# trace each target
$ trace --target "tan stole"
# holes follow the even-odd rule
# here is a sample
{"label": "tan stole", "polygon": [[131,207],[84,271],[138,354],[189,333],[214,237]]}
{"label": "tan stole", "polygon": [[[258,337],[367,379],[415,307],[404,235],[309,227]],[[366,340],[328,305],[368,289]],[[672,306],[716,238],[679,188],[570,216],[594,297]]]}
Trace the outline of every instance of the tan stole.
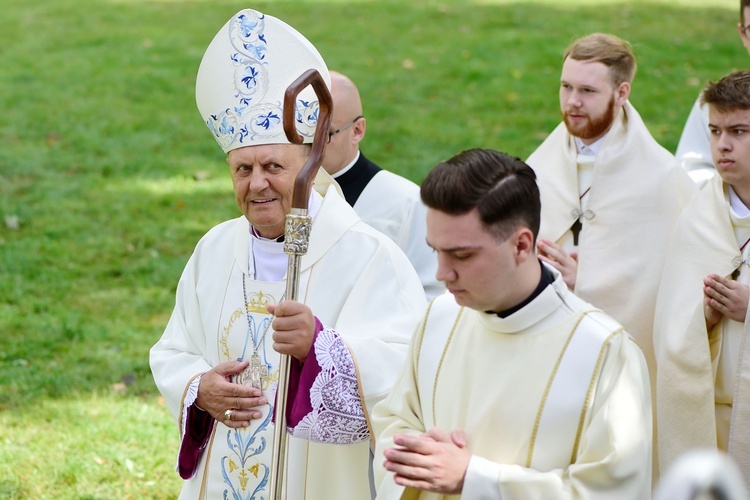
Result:
{"label": "tan stole", "polygon": [[[743,262],[729,215],[729,208],[722,180],[717,176],[711,179],[684,211],[676,227],[664,268],[662,283],[658,294],[654,328],[654,345],[657,363],[657,394],[656,400],[660,466],[663,470],[684,452],[700,447],[717,448],[715,409],[714,377],[708,336],[703,309],[703,279],[711,273],[729,277]],[[750,354],[750,344],[747,340],[750,322],[746,317],[735,387],[729,453],[738,463],[746,480],[750,477]]]}
{"label": "tan stole", "polygon": [[[740,327],[738,334],[741,339],[737,364],[734,381],[734,392],[729,439],[729,447],[728,451],[738,464],[743,472],[746,482],[750,482],[750,432],[748,428],[750,424],[750,343],[746,340],[750,332],[750,307],[748,307],[744,323],[740,326],[733,322],[735,327]],[[748,264],[747,257],[750,245],[746,243],[748,236],[748,227],[738,225],[735,229],[736,233],[742,233],[742,242],[737,240],[742,256],[741,274],[737,280],[748,286]],[[747,224],[746,219],[742,223]]]}
{"label": "tan stole", "polygon": [[[715,393],[717,436],[719,450],[728,451],[730,439],[730,424],[732,407],[736,385],[736,375],[740,357],[745,327],[744,322],[723,318],[709,333],[709,340],[715,376]],[[750,245],[746,244],[750,241],[750,216],[740,217],[730,209],[730,216],[738,245],[742,254],[743,261],[747,262]],[[734,272],[737,282],[747,286],[749,281],[747,266],[743,266]]]}
{"label": "tan stole", "polygon": [[536,431],[529,452],[528,467],[540,471],[548,471],[558,468],[565,468],[575,462],[580,437],[583,433],[583,426],[599,374],[605,344],[613,334],[622,331],[622,327],[611,318],[599,311],[590,311],[581,316],[571,332],[557,365],[553,371],[547,387],[546,397],[542,402],[537,419]]}
{"label": "tan stole", "polygon": [[595,214],[590,210],[586,210],[586,204],[590,190],[594,171],[595,157],[591,156],[587,156],[579,154],[576,161],[577,165],[577,178],[579,198],[579,209],[571,213],[571,216],[574,220],[572,227],[557,241],[567,253],[578,252],[580,232],[585,221],[592,219]]}
{"label": "tan stole", "polygon": [[445,351],[447,350],[456,327],[465,309],[458,305],[451,294],[445,294],[437,297],[431,301],[424,322],[417,363],[417,386],[422,408],[422,421],[424,429],[429,429],[435,426],[435,414],[434,397],[437,378]]}
{"label": "tan stole", "polygon": [[[582,218],[583,226],[580,234],[576,294],[618,320],[634,338],[644,353],[652,376],[654,368],[651,334],[655,299],[669,235],[683,205],[693,194],[695,189],[688,177],[676,164],[672,155],[656,143],[649,133],[635,109],[627,102],[604,139],[598,154],[586,205],[589,216]],[[540,237],[558,242],[566,235],[580,209],[576,167],[576,149],[574,140],[562,122],[527,161],[538,176],[542,205]]]}

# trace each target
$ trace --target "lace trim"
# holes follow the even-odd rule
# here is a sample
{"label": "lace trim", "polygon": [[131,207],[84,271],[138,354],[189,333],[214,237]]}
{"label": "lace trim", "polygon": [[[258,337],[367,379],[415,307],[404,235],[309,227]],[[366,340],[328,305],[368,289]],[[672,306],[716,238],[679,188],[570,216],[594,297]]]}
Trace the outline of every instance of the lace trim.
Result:
{"label": "lace trim", "polygon": [[294,436],[311,441],[332,444],[353,444],[369,440],[370,436],[360,397],[354,362],[348,349],[339,335],[332,328],[325,328],[318,336],[314,346],[317,359],[321,369],[310,390],[312,409],[290,432]]}
{"label": "lace trim", "polygon": [[186,392],[183,406],[181,423],[180,446],[177,456],[177,460],[175,466],[175,470],[179,471],[179,459],[183,444],[186,432],[187,422],[188,408],[193,405],[197,398],[199,385],[202,375],[199,375],[192,381]]}
{"label": "lace trim", "polygon": [[188,388],[185,396],[182,414],[181,431],[181,437],[185,437],[184,436],[186,432],[187,420],[188,408],[193,405],[197,397],[198,393],[198,389],[201,378],[200,374],[193,380]]}

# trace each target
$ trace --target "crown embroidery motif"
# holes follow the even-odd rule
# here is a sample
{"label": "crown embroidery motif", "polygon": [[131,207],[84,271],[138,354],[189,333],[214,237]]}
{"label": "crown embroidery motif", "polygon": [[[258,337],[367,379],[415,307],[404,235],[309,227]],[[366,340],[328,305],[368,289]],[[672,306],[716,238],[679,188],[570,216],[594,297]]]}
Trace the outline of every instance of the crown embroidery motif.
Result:
{"label": "crown embroidery motif", "polygon": [[248,298],[246,305],[248,311],[254,313],[265,314],[269,314],[267,309],[268,305],[276,303],[275,299],[270,294],[265,294],[261,291],[257,293],[251,293]]}

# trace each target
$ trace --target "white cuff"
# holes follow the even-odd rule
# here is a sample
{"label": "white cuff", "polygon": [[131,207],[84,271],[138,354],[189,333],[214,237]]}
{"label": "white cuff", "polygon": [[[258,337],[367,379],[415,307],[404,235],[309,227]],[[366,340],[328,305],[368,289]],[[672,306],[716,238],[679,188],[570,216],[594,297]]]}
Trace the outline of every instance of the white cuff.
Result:
{"label": "white cuff", "polygon": [[475,455],[472,455],[465,474],[463,487],[461,497],[479,500],[502,500],[499,485],[499,480],[501,465]]}

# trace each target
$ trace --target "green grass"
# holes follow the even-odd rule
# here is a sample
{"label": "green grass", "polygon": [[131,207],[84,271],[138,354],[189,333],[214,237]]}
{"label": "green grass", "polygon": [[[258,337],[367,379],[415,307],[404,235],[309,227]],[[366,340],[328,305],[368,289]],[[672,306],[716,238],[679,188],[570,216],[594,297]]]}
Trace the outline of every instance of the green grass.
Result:
{"label": "green grass", "polygon": [[[0,439],[0,461],[5,467],[14,463],[12,475],[0,476],[0,498],[70,498],[83,499],[150,498],[167,498],[174,495],[177,481],[172,478],[165,478],[165,472],[174,469],[175,459],[168,451],[178,446],[173,427],[158,404],[132,397],[94,392],[81,397],[36,401],[28,415],[8,412],[0,414],[0,424],[4,429]],[[28,419],[34,419],[34,425],[29,425]]]}
{"label": "green grass", "polygon": [[[264,2],[192,1],[4,0],[0,17],[0,371],[0,498],[173,498],[181,483],[173,469],[177,445],[176,427],[154,388],[148,366],[148,349],[158,339],[170,313],[177,279],[196,241],[211,226],[237,214],[223,156],[202,123],[194,103],[194,79],[203,51],[220,26],[238,9],[250,5],[293,24],[317,46],[331,68],[347,73],[360,87],[369,124],[363,150],[379,164],[419,182],[435,163],[469,147],[492,147],[526,158],[559,120],[557,96],[561,52],[572,39],[593,31],[612,32],[633,42],[640,63],[631,99],[658,140],[673,151],[692,102],[705,82],[747,65],[748,57],[736,36],[736,0],[664,2],[564,1],[284,1]],[[6,226],[5,218],[18,218],[18,230]],[[195,172],[208,172],[208,180],[194,180]]]}

